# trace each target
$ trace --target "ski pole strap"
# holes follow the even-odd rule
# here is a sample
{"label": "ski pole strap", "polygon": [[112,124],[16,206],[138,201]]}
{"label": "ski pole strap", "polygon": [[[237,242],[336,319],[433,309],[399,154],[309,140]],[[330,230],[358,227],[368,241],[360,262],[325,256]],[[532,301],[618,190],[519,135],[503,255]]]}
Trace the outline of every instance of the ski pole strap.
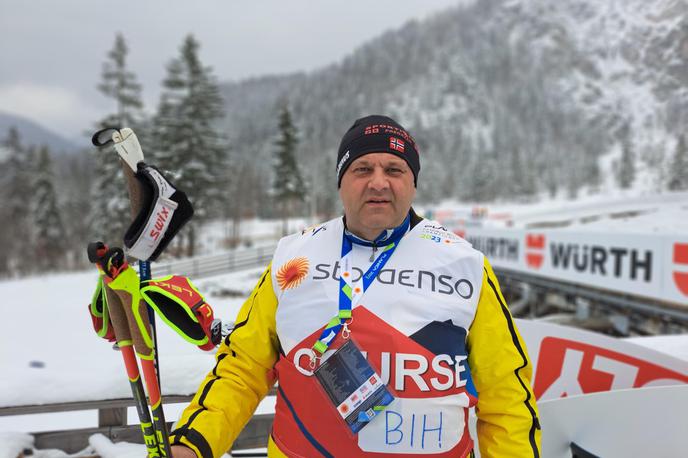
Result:
{"label": "ski pole strap", "polygon": [[194,212],[192,207],[185,193],[177,188],[156,168],[143,162],[139,162],[135,177],[139,184],[143,195],[141,208],[124,235],[124,242],[128,255],[143,261],[154,261],[166,247],[176,234],[191,218]]}
{"label": "ski pole strap", "polygon": [[[212,326],[214,321],[214,314],[212,309],[188,277],[173,275],[165,277],[142,281],[141,295],[148,305],[152,307],[171,328],[187,341],[197,346],[203,350],[212,350],[220,341],[213,341]],[[221,334],[216,336],[221,338]]]}
{"label": "ski pole strap", "polygon": [[[123,257],[119,258],[116,250],[111,250],[102,242],[98,241],[90,242],[87,248],[87,252],[89,261],[95,264],[99,272],[96,288],[93,294],[88,309],[94,329],[98,336],[112,342],[116,341],[116,336],[114,323],[111,319],[107,290],[104,281],[104,275],[116,274],[120,267],[119,262],[124,262]],[[106,274],[106,269],[111,269]]]}
{"label": "ski pole strap", "polygon": [[143,153],[140,144],[136,135],[131,128],[110,127],[106,127],[94,133],[91,139],[93,145],[99,148],[113,145],[118,155],[126,164],[131,171],[135,172],[139,162],[143,161]]}
{"label": "ski pole strap", "polygon": [[108,305],[107,296],[105,292],[105,288],[102,275],[99,275],[97,285],[90,304],[89,304],[88,308],[92,321],[94,329],[98,336],[111,342],[116,341],[114,330],[110,323],[110,319]]}
{"label": "ski pole strap", "polygon": [[114,140],[112,138],[112,134],[120,131],[120,127],[106,127],[101,129],[94,133],[91,140],[93,145],[99,148],[101,148],[111,144],[114,144]]}
{"label": "ski pole strap", "polygon": [[87,250],[88,258],[90,262],[96,265],[101,275],[105,275],[110,278],[115,278],[120,272],[128,267],[128,264],[125,259],[123,250],[121,248],[117,247],[110,248],[101,241],[95,241],[89,243]]}
{"label": "ski pole strap", "polygon": [[352,308],[359,304],[363,295],[373,282],[394,252],[401,238],[408,230],[411,219],[407,216],[402,225],[394,230],[384,241],[386,245],[382,248],[379,256],[362,276],[354,281],[353,276],[352,262],[353,244],[349,235],[345,231],[342,236],[341,265],[343,270],[340,276],[339,299],[339,308],[338,315],[330,320],[312,348],[316,355],[323,355],[339,332],[344,328],[343,337],[348,338],[349,331],[348,326],[352,317]]}

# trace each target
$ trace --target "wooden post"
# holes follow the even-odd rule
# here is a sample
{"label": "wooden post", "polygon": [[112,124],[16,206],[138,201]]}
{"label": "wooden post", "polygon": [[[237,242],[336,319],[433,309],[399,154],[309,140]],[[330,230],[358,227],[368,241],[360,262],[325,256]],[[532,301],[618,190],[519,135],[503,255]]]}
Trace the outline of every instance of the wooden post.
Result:
{"label": "wooden post", "polygon": [[98,410],[98,427],[121,426],[127,426],[127,407],[111,407],[109,408],[102,408]]}

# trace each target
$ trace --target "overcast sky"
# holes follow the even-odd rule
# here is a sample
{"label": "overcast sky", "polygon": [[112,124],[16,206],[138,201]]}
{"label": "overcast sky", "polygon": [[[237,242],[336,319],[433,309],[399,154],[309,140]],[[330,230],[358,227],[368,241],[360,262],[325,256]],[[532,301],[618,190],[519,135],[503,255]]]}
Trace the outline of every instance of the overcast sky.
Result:
{"label": "overcast sky", "polygon": [[237,80],[252,76],[315,69],[339,60],[368,40],[413,18],[421,19],[456,4],[459,0],[351,0],[347,1],[305,0],[187,0],[0,0],[0,110],[28,117],[69,138],[78,138],[83,130],[90,130],[93,121],[112,111],[112,105],[95,89],[107,52],[111,49],[117,32],[123,33],[130,48],[129,65],[143,85],[144,98],[149,111],[155,108],[166,63],[176,55],[184,36],[192,32],[201,43],[201,60],[212,67],[221,81]]}

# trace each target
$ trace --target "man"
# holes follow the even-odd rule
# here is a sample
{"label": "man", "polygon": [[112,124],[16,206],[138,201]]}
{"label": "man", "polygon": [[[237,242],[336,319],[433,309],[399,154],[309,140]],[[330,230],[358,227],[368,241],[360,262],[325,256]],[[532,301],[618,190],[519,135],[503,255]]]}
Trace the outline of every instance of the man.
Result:
{"label": "man", "polygon": [[[338,154],[337,175],[344,216],[281,240],[271,262],[239,313],[235,328],[218,350],[216,367],[209,373],[172,433],[174,457],[218,457],[228,450],[268,390],[278,381],[275,418],[268,446],[268,456],[313,457],[389,456],[432,453],[436,456],[471,457],[474,445],[467,428],[469,407],[476,406],[478,441],[482,457],[539,457],[540,429],[535,401],[530,385],[531,366],[522,340],[516,329],[490,265],[481,253],[435,222],[422,219],[412,209],[420,165],[415,142],[403,127],[386,116],[370,116],[357,120],[342,139]],[[357,362],[343,370],[346,348]],[[371,379],[362,383],[358,371]]]}

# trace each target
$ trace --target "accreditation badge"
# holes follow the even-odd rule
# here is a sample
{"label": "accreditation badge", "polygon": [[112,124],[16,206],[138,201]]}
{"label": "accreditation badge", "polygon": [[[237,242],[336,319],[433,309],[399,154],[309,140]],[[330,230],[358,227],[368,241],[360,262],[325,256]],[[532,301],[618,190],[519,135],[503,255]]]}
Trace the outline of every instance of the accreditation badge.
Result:
{"label": "accreditation badge", "polygon": [[345,343],[330,356],[315,370],[314,374],[337,411],[353,433],[357,433],[372,420],[381,411],[395,399],[356,345],[351,339],[347,339]]}

